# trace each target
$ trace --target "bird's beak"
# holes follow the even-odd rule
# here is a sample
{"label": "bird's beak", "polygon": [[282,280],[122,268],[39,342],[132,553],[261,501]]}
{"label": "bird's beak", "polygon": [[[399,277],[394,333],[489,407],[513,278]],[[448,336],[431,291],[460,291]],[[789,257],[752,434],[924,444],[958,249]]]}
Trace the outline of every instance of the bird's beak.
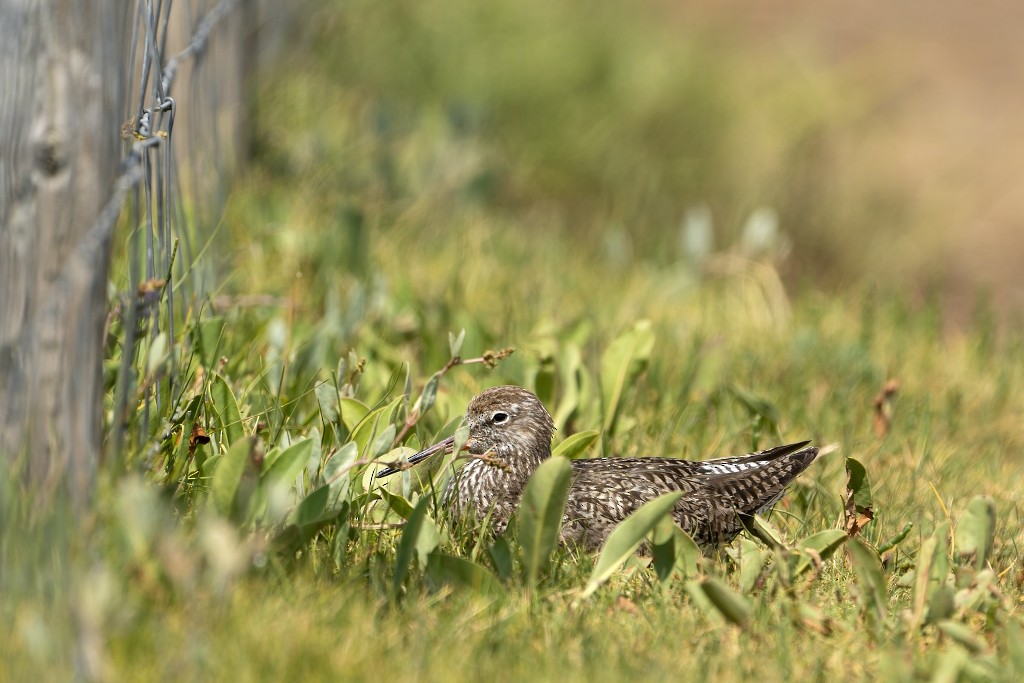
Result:
{"label": "bird's beak", "polygon": [[[403,461],[396,461],[376,474],[377,479],[383,478],[410,468],[416,464],[440,452],[445,453],[449,452],[454,448],[455,436],[443,440],[411,456],[407,459]],[[470,441],[463,445],[462,450],[468,449]]]}

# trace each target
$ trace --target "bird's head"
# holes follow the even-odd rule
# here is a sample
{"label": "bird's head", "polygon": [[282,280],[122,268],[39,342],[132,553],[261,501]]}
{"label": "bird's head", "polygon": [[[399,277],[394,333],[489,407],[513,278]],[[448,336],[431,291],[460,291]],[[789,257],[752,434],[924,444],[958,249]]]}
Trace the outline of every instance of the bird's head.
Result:
{"label": "bird's head", "polygon": [[499,386],[485,391],[474,398],[468,406],[466,416],[470,437],[467,447],[471,454],[482,455],[491,452],[502,458],[528,455],[543,458],[550,454],[550,445],[555,428],[553,420],[543,404],[533,393],[516,386]]}
{"label": "bird's head", "polygon": [[[469,430],[469,438],[463,447],[473,455],[484,456],[490,453],[517,469],[520,462],[542,460],[550,455],[550,445],[555,428],[553,420],[543,404],[536,395],[520,387],[508,385],[485,390],[473,399],[468,405],[465,420]],[[378,472],[377,477],[388,476],[417,463],[437,453],[450,452],[454,445],[455,437],[450,437],[409,457],[403,464],[395,463]]]}

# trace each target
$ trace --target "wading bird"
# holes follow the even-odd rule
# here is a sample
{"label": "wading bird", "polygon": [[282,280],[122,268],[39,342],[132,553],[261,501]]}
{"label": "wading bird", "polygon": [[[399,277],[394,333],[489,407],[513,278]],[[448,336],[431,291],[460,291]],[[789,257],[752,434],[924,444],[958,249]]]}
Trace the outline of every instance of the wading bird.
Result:
{"label": "wading bird", "polygon": [[[744,518],[767,510],[782,497],[788,484],[813,462],[819,450],[802,441],[740,456],[698,461],[656,457],[580,459],[572,461],[572,481],[559,534],[563,543],[597,550],[615,526],[643,504],[669,491],[684,492],[672,510],[673,520],[706,551],[731,540],[742,530]],[[469,403],[466,414],[470,437],[463,447],[470,454],[470,461],[450,478],[441,501],[454,518],[470,515],[481,521],[489,515],[495,532],[503,533],[520,503],[527,481],[544,460],[550,457],[554,422],[541,401],[532,393],[517,386],[500,386],[482,392]],[[438,453],[452,451],[455,440],[453,436],[379,472],[378,477],[389,476]]]}

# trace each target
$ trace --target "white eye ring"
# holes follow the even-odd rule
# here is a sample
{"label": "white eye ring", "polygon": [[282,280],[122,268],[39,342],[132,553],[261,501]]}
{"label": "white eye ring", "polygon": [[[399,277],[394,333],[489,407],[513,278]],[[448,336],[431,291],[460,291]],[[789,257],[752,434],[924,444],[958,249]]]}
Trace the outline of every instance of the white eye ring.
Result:
{"label": "white eye ring", "polygon": [[495,424],[502,424],[506,423],[509,419],[508,413],[501,411],[495,411],[491,417],[491,421]]}

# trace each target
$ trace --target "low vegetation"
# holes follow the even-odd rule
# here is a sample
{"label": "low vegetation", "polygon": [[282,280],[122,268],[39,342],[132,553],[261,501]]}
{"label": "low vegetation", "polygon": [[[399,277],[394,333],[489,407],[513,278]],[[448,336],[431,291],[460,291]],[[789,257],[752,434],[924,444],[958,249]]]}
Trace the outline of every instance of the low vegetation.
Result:
{"label": "low vegetation", "polygon": [[[37,504],[7,472],[1,480],[0,680],[85,677],[124,679],[623,680],[629,677],[724,680],[1017,680],[1024,675],[1021,475],[1024,336],[1012,325],[998,325],[982,300],[970,326],[951,332],[939,307],[864,281],[826,292],[794,277],[806,255],[772,210],[733,211],[732,229],[713,224],[706,209],[641,211],[633,164],[613,154],[607,175],[580,139],[538,138],[530,90],[507,85],[484,103],[445,109],[462,91],[381,88],[380,63],[352,64],[353,55],[375,53],[365,40],[339,48],[321,44],[347,15],[327,7],[303,52],[259,87],[255,164],[231,197],[224,222],[177,284],[174,333],[167,324],[166,289],[143,293],[137,334],[127,334],[122,297],[112,300],[105,410],[110,446],[90,513]],[[555,546],[566,458],[664,455],[695,458],[730,455],[806,438],[824,452],[769,515],[718,554],[704,558],[664,514],[670,501],[657,499],[624,523],[597,555]],[[555,458],[530,482],[530,503],[502,539],[448,523],[433,494],[450,474],[451,457],[379,482],[374,468],[457,431],[465,404],[480,389],[507,382],[535,390],[556,419]],[[654,136],[660,102],[639,99],[632,125]],[[579,78],[599,104],[616,82]],[[655,156],[658,144],[641,141],[603,147]],[[726,172],[703,190],[724,206]],[[594,41],[610,20],[599,16],[579,28]],[[606,213],[592,194],[604,191],[619,203]],[[371,27],[379,10],[350,9]],[[612,54],[636,56],[634,45],[613,43]],[[111,291],[134,291],[121,271]],[[474,94],[490,81],[479,75],[466,86]],[[689,182],[658,171],[659,182]],[[649,543],[650,558],[632,551]]]}

